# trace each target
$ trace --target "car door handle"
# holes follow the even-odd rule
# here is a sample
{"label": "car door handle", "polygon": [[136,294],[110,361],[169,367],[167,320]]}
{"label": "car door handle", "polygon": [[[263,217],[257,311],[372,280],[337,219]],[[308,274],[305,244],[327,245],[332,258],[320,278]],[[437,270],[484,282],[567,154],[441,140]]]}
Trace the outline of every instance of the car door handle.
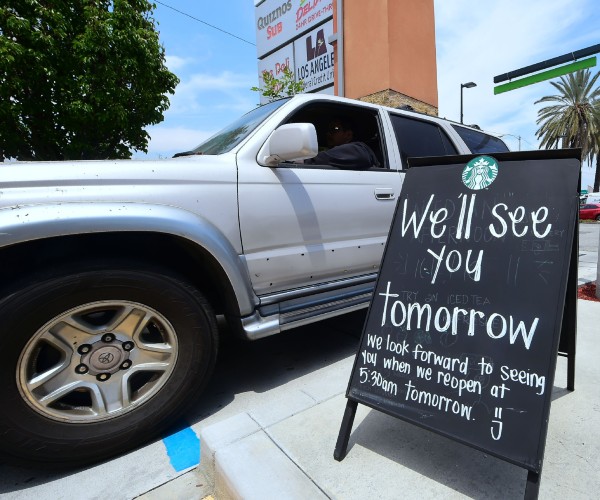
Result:
{"label": "car door handle", "polygon": [[393,188],[375,188],[374,195],[375,193],[375,198],[378,200],[394,200],[395,198],[395,194]]}

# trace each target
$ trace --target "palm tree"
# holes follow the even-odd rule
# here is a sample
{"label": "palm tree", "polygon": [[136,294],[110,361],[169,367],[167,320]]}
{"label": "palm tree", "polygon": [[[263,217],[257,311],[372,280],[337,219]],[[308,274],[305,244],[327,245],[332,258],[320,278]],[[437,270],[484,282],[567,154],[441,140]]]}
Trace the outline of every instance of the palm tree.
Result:
{"label": "palm tree", "polygon": [[591,72],[587,69],[571,73],[563,77],[557,82],[549,82],[559,91],[558,95],[546,96],[535,103],[551,102],[555,104],[541,108],[538,112],[537,124],[541,125],[536,133],[536,137],[541,140],[540,147],[548,149],[559,147],[582,148],[582,160],[588,160],[591,164],[595,156],[597,161],[594,190],[598,191],[599,176],[598,161],[600,153],[600,87],[593,88],[600,75],[600,72],[591,78]]}

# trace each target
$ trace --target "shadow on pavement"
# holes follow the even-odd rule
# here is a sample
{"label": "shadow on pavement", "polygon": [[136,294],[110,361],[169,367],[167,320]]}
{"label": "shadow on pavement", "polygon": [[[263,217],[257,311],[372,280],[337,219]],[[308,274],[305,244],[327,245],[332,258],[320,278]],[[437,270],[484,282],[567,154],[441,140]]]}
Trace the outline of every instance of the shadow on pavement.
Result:
{"label": "shadow on pavement", "polygon": [[[469,498],[506,499],[522,499],[525,491],[527,473],[524,469],[429,431],[374,410],[371,410],[367,416],[353,432],[349,444],[349,455],[353,445],[357,444],[392,461],[396,462],[435,483],[441,484]],[[405,485],[408,490],[412,489]]]}
{"label": "shadow on pavement", "polygon": [[233,400],[236,394],[247,392],[263,393],[355,354],[367,311],[363,310],[327,320],[252,342],[229,338],[223,343],[215,371],[201,401],[191,409],[186,419],[190,423],[196,423],[211,415]]}
{"label": "shadow on pavement", "polygon": [[[442,484],[467,497],[497,499],[524,498],[527,470],[430,431],[374,410],[370,410],[368,415],[351,434],[348,451],[356,444],[399,464],[436,483]],[[569,389],[553,386],[552,402],[573,393]]]}

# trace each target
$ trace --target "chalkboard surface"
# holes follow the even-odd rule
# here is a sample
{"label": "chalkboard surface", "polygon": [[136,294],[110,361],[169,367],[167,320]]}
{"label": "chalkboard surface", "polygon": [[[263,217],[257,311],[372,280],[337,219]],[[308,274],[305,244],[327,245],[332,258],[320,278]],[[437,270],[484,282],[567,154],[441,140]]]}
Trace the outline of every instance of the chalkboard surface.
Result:
{"label": "chalkboard surface", "polygon": [[407,172],[396,210],[377,283],[348,386],[347,397],[469,445],[538,473],[541,469],[568,273],[577,213],[579,161],[573,152],[558,151],[457,157],[425,159]]}

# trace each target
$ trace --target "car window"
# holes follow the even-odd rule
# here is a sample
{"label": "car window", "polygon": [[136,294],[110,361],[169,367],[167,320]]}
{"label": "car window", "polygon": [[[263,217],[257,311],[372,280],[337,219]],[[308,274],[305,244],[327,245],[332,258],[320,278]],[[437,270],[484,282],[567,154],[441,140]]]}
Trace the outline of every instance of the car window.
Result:
{"label": "car window", "polygon": [[445,132],[437,124],[423,120],[411,118],[399,115],[390,114],[390,116],[404,167],[407,167],[407,157],[420,157],[454,155],[459,153]]}
{"label": "car window", "polygon": [[452,126],[460,136],[473,154],[489,153],[509,152],[509,150],[505,143],[500,139],[472,128],[453,125]]}
{"label": "car window", "polygon": [[[337,163],[327,153],[336,147],[329,142],[332,121],[336,121],[352,130],[352,143],[363,143],[340,153],[345,158],[337,158],[336,154],[331,155],[344,162],[347,160],[347,166],[339,167],[348,170],[363,170],[367,169],[381,171],[388,170],[389,166],[387,151],[383,138],[380,116],[376,109],[352,105],[333,104],[329,102],[315,102],[305,106],[286,119],[286,123],[312,123],[315,127],[318,139],[319,153],[315,158],[304,162],[312,168],[337,168]],[[366,152],[365,155],[359,154],[360,161],[354,167],[355,152]],[[369,161],[367,167],[361,158],[369,157],[374,161]],[[321,158],[325,163],[318,163]]]}

